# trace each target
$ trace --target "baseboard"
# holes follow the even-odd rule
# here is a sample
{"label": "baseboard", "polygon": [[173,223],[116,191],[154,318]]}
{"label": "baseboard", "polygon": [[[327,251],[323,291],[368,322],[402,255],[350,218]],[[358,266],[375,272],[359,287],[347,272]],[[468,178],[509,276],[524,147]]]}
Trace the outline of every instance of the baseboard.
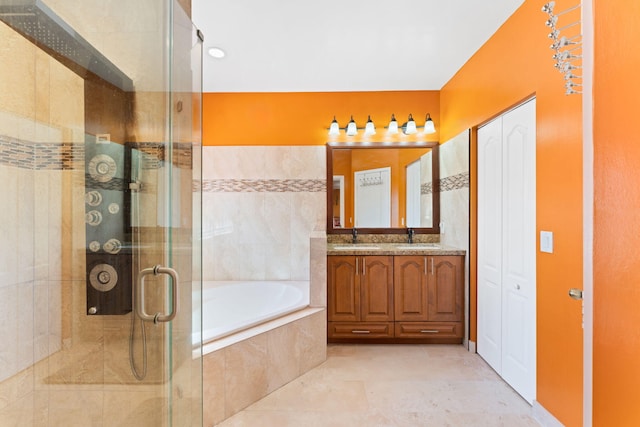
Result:
{"label": "baseboard", "polygon": [[544,427],[564,427],[564,425],[559,421],[545,408],[537,401],[534,400],[532,410],[532,415],[534,419],[538,422]]}
{"label": "baseboard", "polygon": [[468,344],[468,348],[469,352],[473,353],[477,353],[476,348],[476,342],[473,341],[469,341]]}

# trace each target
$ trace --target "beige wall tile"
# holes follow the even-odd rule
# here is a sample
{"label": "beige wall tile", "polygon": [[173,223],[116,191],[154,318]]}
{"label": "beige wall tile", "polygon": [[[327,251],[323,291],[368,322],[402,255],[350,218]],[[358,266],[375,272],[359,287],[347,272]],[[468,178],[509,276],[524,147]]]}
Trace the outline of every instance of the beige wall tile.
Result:
{"label": "beige wall tile", "polygon": [[299,320],[296,325],[298,329],[297,345],[299,349],[300,356],[299,375],[302,375],[317,366],[326,361],[327,356],[326,329],[326,310],[323,310]]}
{"label": "beige wall tile", "polygon": [[301,351],[297,344],[298,338],[298,330],[292,323],[267,332],[268,358],[268,383],[267,394],[279,388],[299,376],[300,355]]}
{"label": "beige wall tile", "polygon": [[[35,116],[35,87],[33,83],[35,75],[35,47],[29,42],[4,24],[0,22],[0,38],[3,42],[0,51],[0,61],[3,65],[0,71],[0,91],[3,95],[0,101],[0,110],[18,117],[29,119],[32,123]],[[0,130],[0,132],[9,136],[18,137],[18,128],[9,128]]]}
{"label": "beige wall tile", "polygon": [[263,334],[225,348],[225,416],[230,416],[264,396],[268,390],[267,355],[267,337]]}
{"label": "beige wall tile", "polygon": [[0,363],[0,382],[6,379],[17,373],[18,359],[18,296],[18,285],[0,287],[0,315],[2,323],[2,328],[0,328],[0,342],[11,344],[0,347],[0,359],[3,363]]}
{"label": "beige wall tile", "polygon": [[217,424],[225,419],[225,403],[226,401],[225,376],[229,374],[225,371],[225,349],[207,354],[203,358],[203,406],[204,426],[208,427]]}

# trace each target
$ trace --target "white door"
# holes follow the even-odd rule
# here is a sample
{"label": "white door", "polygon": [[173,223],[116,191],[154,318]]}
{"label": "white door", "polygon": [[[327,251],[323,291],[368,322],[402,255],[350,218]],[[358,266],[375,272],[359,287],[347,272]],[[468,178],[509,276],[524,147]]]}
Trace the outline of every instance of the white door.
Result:
{"label": "white door", "polygon": [[389,228],[391,225],[391,192],[390,167],[380,168],[354,172],[355,193],[354,208],[355,223],[353,227],[362,228]]}
{"label": "white door", "polygon": [[493,369],[500,373],[501,369],[502,347],[502,294],[501,290],[502,260],[502,247],[501,243],[502,229],[502,119],[498,118],[478,130],[478,226],[477,249],[478,323],[477,330],[478,339],[477,348],[479,353]]}
{"label": "white door", "polygon": [[536,312],[536,249],[535,158],[536,138],[535,99],[502,116],[479,130],[478,137],[478,351],[503,378],[531,404],[535,398],[536,354]]}

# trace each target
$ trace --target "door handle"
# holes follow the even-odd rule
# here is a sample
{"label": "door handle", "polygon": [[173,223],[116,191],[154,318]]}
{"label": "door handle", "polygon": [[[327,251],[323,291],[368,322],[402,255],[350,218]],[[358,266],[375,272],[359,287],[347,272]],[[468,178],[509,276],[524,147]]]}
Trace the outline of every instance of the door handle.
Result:
{"label": "door handle", "polygon": [[[138,317],[145,321],[152,321],[155,323],[164,322],[168,322],[174,319],[178,310],[178,300],[177,295],[179,279],[177,271],[171,268],[158,265],[153,267],[144,269],[139,273],[136,287],[135,310]],[[146,313],[144,298],[144,283],[145,277],[152,274],[155,276],[166,274],[170,276],[172,281],[171,286],[170,302],[171,310],[169,314],[157,313],[153,315]]]}
{"label": "door handle", "polygon": [[583,291],[579,289],[575,288],[571,288],[568,293],[569,296],[573,299],[578,300],[582,300],[583,298]]}

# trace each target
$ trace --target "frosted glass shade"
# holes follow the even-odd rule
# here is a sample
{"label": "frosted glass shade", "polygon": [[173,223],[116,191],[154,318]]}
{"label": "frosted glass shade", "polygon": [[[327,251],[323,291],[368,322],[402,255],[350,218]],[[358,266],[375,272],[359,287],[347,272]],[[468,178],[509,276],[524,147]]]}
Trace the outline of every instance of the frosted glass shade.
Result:
{"label": "frosted glass shade", "polygon": [[397,134],[398,132],[398,124],[396,120],[394,115],[392,113],[392,117],[388,126],[388,133],[391,134]]}
{"label": "frosted glass shade", "polygon": [[407,122],[405,127],[404,128],[404,133],[408,135],[417,133],[417,129],[415,121],[413,119],[411,114],[410,114]]}
{"label": "frosted glass shade", "polygon": [[436,131],[433,120],[431,119],[429,114],[427,114],[427,116],[424,127],[424,133],[427,134],[432,134],[436,132]]}
{"label": "frosted glass shade", "polygon": [[355,122],[353,119],[353,117],[351,117],[351,119],[348,124],[347,127],[346,132],[347,136],[353,136],[357,134],[357,127]]}
{"label": "frosted glass shade", "polygon": [[339,134],[339,125],[337,121],[334,116],[333,122],[332,120],[329,130],[329,135],[332,136],[338,136]]}
{"label": "frosted glass shade", "polygon": [[376,134],[376,131],[375,126],[369,115],[368,119],[367,124],[366,122],[364,134],[365,136],[372,135]]}

